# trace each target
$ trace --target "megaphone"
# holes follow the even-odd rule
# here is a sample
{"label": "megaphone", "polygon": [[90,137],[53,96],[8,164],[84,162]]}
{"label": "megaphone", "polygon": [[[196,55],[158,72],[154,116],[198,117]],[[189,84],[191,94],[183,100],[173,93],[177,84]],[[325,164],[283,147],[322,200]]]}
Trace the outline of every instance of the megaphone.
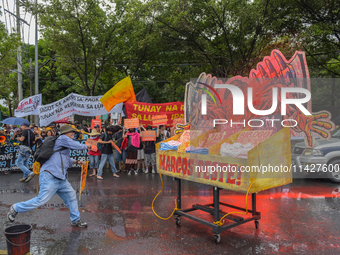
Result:
{"label": "megaphone", "polygon": [[0,136],[0,143],[2,143],[6,141],[6,137],[4,136]]}

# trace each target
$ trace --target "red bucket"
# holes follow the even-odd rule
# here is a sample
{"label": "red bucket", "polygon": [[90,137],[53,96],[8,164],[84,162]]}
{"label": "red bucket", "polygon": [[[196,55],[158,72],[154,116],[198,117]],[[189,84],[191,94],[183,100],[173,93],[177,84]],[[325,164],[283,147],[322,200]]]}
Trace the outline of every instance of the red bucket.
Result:
{"label": "red bucket", "polygon": [[4,232],[6,238],[7,244],[8,255],[23,255],[29,252],[30,252],[30,242],[32,226],[30,225],[24,224],[20,224],[22,225],[16,225],[6,228]]}

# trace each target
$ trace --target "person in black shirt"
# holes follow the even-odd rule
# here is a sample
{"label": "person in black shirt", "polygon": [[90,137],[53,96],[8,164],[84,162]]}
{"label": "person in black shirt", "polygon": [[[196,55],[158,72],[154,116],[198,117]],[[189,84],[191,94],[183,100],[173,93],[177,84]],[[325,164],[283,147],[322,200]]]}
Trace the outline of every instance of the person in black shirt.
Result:
{"label": "person in black shirt", "polygon": [[[126,131],[125,127],[123,131],[124,133],[123,138],[126,138],[127,143],[127,147],[126,148],[127,154],[125,166],[125,170],[128,171],[128,175],[132,175],[131,174],[133,170],[135,174],[139,174],[136,170],[137,166],[137,152],[139,148],[140,144],[140,140],[141,135],[137,132],[135,132],[135,128],[130,128],[126,133]],[[136,147],[132,144],[135,143]],[[135,139],[133,143],[132,139]],[[140,131],[140,128],[137,129]]]}
{"label": "person in black shirt", "polygon": [[35,136],[35,149],[37,149],[43,142],[42,136],[40,135],[39,128],[38,126],[34,126],[33,128],[33,132]]}
{"label": "person in black shirt", "polygon": [[[150,164],[152,167],[152,173],[156,173],[155,169],[156,161],[156,154],[155,145],[155,141],[146,141],[145,143],[145,147],[144,151],[145,155],[145,169],[144,173],[148,174],[147,173],[149,172],[148,167]],[[149,131],[152,130],[152,126],[149,125],[149,126],[145,129]],[[157,126],[156,137],[160,136],[159,135],[159,129]]]}
{"label": "person in black shirt", "polygon": [[28,123],[25,123],[21,125],[21,129],[23,130],[21,137],[17,137],[17,140],[21,142],[21,144],[19,148],[19,152],[18,157],[16,163],[23,173],[23,178],[18,181],[24,182],[28,182],[33,178],[35,174],[31,171],[28,168],[28,162],[32,151],[31,149],[35,143],[35,137],[34,133],[30,130],[29,125]]}
{"label": "person in black shirt", "polygon": [[88,133],[89,133],[88,125],[86,123],[83,127],[84,131]]}
{"label": "person in black shirt", "polygon": [[[157,143],[165,140],[169,138],[170,138],[170,132],[165,129],[165,125],[161,125],[160,127],[159,125],[159,135],[157,137]],[[158,125],[157,128],[158,130]]]}
{"label": "person in black shirt", "polygon": [[[122,127],[117,125],[116,127],[115,125],[115,134],[114,141],[120,149],[123,141],[123,132]],[[122,160],[125,165],[126,155],[126,151],[125,149],[121,149],[122,154],[117,151],[116,152],[116,163],[117,161],[119,165],[119,169],[121,170],[123,169],[122,162]]]}
{"label": "person in black shirt", "polygon": [[100,161],[98,173],[97,178],[98,179],[102,180],[103,179],[102,175],[104,166],[108,159],[111,166],[111,169],[113,173],[113,176],[118,178],[120,176],[118,175],[117,174],[117,170],[115,166],[115,162],[113,153],[112,144],[112,134],[114,129],[113,126],[111,126],[107,128],[106,132],[102,134],[98,142],[100,144],[102,144],[101,153],[101,161]]}
{"label": "person in black shirt", "polygon": [[47,131],[45,126],[42,126],[41,129],[42,129],[41,132],[41,136],[43,140],[47,137]]}
{"label": "person in black shirt", "polygon": [[[75,133],[74,140],[79,139],[80,133],[81,132],[76,131]],[[81,126],[79,122],[77,121],[76,120],[75,125],[78,131],[79,130],[81,129]]]}

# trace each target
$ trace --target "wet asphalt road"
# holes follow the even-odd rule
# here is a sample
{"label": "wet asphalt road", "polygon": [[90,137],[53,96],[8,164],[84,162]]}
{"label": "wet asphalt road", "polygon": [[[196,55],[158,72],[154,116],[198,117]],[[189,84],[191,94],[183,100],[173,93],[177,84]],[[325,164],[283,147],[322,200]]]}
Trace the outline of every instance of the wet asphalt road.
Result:
{"label": "wet asphalt road", "polygon": [[[60,198],[56,195],[44,206],[36,210],[18,215],[15,223],[32,223],[31,253],[36,254],[93,254],[97,255],[116,254],[276,254],[340,254],[340,184],[331,183],[326,180],[295,180],[292,184],[258,193],[257,198],[257,209],[262,213],[259,229],[255,229],[253,221],[228,230],[221,234],[221,244],[215,245],[211,228],[182,217],[182,227],[176,227],[174,217],[167,221],[160,220],[152,213],[151,202],[161,187],[159,175],[143,174],[129,176],[125,173],[121,173],[121,178],[113,178],[107,169],[103,181],[97,180],[93,177],[88,177],[87,185],[80,206],[82,219],[88,223],[88,229],[71,228],[68,210]],[[7,225],[6,214],[13,203],[27,200],[37,196],[38,187],[38,176],[27,184],[18,181],[22,173],[12,173],[6,176],[0,173],[0,224],[4,230]],[[212,188],[203,185],[182,181],[182,209],[197,203],[212,203]],[[176,183],[172,178],[164,177],[165,188],[160,197],[156,200],[155,211],[165,218],[173,211],[176,194]],[[244,207],[245,195],[221,190],[220,200]],[[70,171],[69,180],[79,196],[80,174],[76,171]],[[212,222],[214,217],[206,213],[195,211],[194,214]],[[7,250],[4,234],[0,234],[0,250]]]}

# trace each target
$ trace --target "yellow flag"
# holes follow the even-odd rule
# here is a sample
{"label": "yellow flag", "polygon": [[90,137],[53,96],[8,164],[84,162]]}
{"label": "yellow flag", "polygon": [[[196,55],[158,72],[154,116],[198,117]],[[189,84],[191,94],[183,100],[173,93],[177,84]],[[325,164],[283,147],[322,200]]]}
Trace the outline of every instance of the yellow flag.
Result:
{"label": "yellow flag", "polygon": [[103,104],[107,111],[110,111],[115,105],[119,103],[128,101],[129,102],[136,102],[136,98],[130,77],[130,75],[119,82],[106,93],[105,94],[99,101]]}

